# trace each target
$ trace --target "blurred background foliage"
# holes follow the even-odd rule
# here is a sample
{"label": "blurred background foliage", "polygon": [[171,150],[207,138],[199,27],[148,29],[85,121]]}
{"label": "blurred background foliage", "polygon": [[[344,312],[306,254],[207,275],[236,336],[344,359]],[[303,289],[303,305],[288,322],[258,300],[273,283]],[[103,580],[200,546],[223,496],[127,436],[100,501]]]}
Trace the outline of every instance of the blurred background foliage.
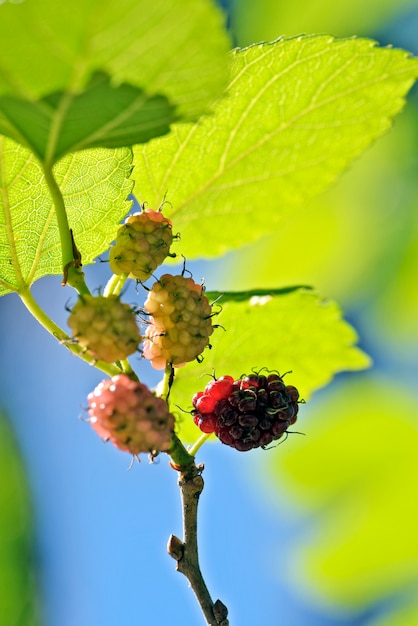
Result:
{"label": "blurred background foliage", "polygon": [[[343,374],[302,408],[298,427],[306,436],[290,435],[290,441],[269,454],[256,454],[233,461],[260,495],[264,489],[266,505],[292,529],[284,544],[280,535],[269,549],[270,573],[290,595],[297,594],[298,609],[284,626],[416,626],[418,622],[418,556],[416,507],[418,415],[418,98],[415,90],[404,113],[395,120],[395,131],[380,140],[326,193],[308,205],[281,229],[255,244],[203,266],[209,287],[221,290],[312,284],[321,295],[337,301],[360,334],[361,346],[373,358],[374,366],[365,374]],[[416,0],[375,0],[368,2],[335,3],[329,0],[282,2],[271,0],[233,0],[229,21],[236,46],[303,33],[329,33],[340,36],[364,35],[418,53],[418,4]],[[0,475],[7,478],[0,487],[0,626],[29,626],[37,625],[34,607],[28,500],[22,466],[5,420],[0,422]],[[88,504],[98,491],[103,490],[103,502],[111,492],[116,466],[120,473],[120,459],[101,476],[84,474],[82,484],[75,475],[64,484],[62,506],[85,512],[82,532],[87,533],[89,523]],[[48,451],[58,478],[72,453],[58,447],[52,435]],[[33,383],[48,401],[51,377],[57,376],[52,360],[41,382]],[[90,461],[90,453],[80,434],[78,460],[84,468]],[[129,583],[126,578],[107,595],[110,603]],[[126,506],[125,533],[135,532],[130,508]],[[87,579],[90,587],[79,590],[81,599],[94,594],[94,578]],[[226,563],[217,584],[230,585],[230,572]],[[87,624],[91,597],[82,610]],[[74,370],[73,385],[86,378]],[[158,491],[150,508],[162,506]],[[63,485],[50,486],[50,493],[58,495]],[[153,489],[136,485],[130,489],[140,498],[139,489]],[[52,389],[50,402],[63,402]],[[112,514],[103,507],[102,525]],[[162,524],[168,514],[163,508],[157,524]],[[219,485],[225,486],[221,459]],[[214,507],[222,496],[213,490]],[[60,513],[56,507],[54,520],[59,527]],[[223,449],[219,453],[224,460],[231,451]],[[66,606],[61,588],[58,603]],[[110,616],[112,607],[105,606],[102,611]],[[36,367],[36,358],[30,359],[28,367]],[[277,623],[274,614],[265,623]],[[12,320],[15,301],[10,299]],[[46,476],[39,470],[38,483]],[[211,528],[217,528],[215,519],[210,521]],[[85,381],[86,394],[92,382]],[[121,509],[122,500],[111,510]]]}
{"label": "blurred background foliage", "polygon": [[[418,470],[418,100],[416,88],[405,111],[395,120],[395,129],[375,145],[333,187],[298,213],[283,229],[230,256],[231,281],[236,289],[245,286],[277,287],[301,282],[314,285],[322,295],[336,300],[359,331],[362,344],[375,363],[367,374],[343,376],[303,408],[300,429],[306,434],[268,458],[263,467],[281,495],[281,503],[298,529],[290,547],[286,545],[287,565],[279,577],[290,578],[305,600],[342,616],[351,616],[349,624],[372,624],[376,626],[412,626],[418,624],[418,562],[416,489]],[[338,3],[327,0],[286,2],[238,0],[233,5],[231,21],[236,44],[240,46],[256,41],[313,32],[329,33],[340,37],[362,35],[418,53],[418,2],[396,0]],[[282,548],[277,555],[278,564],[282,556]]]}
{"label": "blurred background foliage", "polygon": [[336,3],[331,0],[317,0],[313,2],[298,0],[292,3],[279,2],[273,0],[231,0],[231,16],[232,29],[238,45],[243,46],[262,40],[272,40],[282,35],[291,36],[303,33],[325,33],[340,37],[360,36],[375,37],[379,31],[389,29],[402,21],[409,35],[410,19],[416,19],[415,13],[416,5],[414,0],[370,0],[366,4],[360,0],[353,0],[349,3]]}
{"label": "blurred background foliage", "polygon": [[0,413],[0,478],[0,543],[0,626],[36,626],[40,625],[36,595],[35,574],[33,546],[33,518],[28,485],[26,479],[24,466],[13,434],[9,423],[5,416]]}

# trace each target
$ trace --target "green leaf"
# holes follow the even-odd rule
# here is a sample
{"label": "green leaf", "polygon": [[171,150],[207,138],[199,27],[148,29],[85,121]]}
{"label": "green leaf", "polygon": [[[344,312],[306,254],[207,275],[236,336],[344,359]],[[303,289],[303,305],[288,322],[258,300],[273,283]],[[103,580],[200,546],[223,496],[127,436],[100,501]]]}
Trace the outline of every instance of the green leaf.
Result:
{"label": "green leaf", "polygon": [[[109,148],[127,146],[135,142],[144,143],[155,136],[167,133],[170,125],[176,118],[173,107],[164,96],[147,96],[141,89],[125,84],[113,87],[105,74],[97,74],[82,93],[71,95],[61,92],[46,97],[37,102],[5,96],[0,99],[0,132],[31,148],[41,161],[55,162],[67,153],[88,148],[105,146]],[[52,130],[58,126],[59,131],[56,135]]]}
{"label": "green leaf", "polygon": [[[62,262],[60,241],[55,213],[40,164],[29,150],[4,137],[0,137],[0,295],[24,289],[43,275],[62,274]],[[117,229],[117,225],[130,208],[126,199],[133,187],[129,178],[131,171],[131,150],[124,148],[114,150],[100,149],[85,151],[66,156],[56,166],[54,172],[64,197],[70,226],[73,230],[76,244],[82,255],[83,263],[90,263],[107,248]]]}
{"label": "green leaf", "polygon": [[[214,371],[217,377],[228,374],[237,377],[265,367],[271,370],[277,370],[282,374],[291,370],[292,374],[285,379],[298,388],[302,398],[307,399],[314,390],[327,384],[338,371],[362,369],[370,364],[368,357],[354,345],[357,339],[354,329],[341,318],[341,313],[335,303],[322,301],[313,291],[297,288],[266,292],[226,293],[219,301],[223,311],[213,320],[224,328],[216,328],[211,338],[212,348],[203,353],[204,359],[201,364],[191,363],[177,370],[171,396],[172,403],[186,410],[190,410],[193,395],[204,388]],[[188,442],[197,438],[199,432],[190,417],[180,418],[180,436]],[[211,302],[219,295],[208,293],[208,297]]]}
{"label": "green leaf", "polygon": [[[180,117],[194,119],[208,108],[221,93],[227,80],[226,53],[229,47],[221,12],[207,0],[122,0],[116,4],[111,0],[75,0],[68,5],[47,0],[31,0],[23,3],[1,3],[0,8],[0,131],[34,150],[40,156],[52,162],[79,144],[84,148],[96,145],[112,147],[140,142],[167,130],[167,124],[173,121],[173,106]],[[98,86],[94,79],[97,74],[108,78]]]}
{"label": "green leaf", "polygon": [[[371,334],[378,342],[394,349],[405,366],[407,358],[404,351],[407,346],[410,359],[415,359],[418,345],[418,290],[412,286],[418,285],[418,182],[415,163],[417,153],[418,117],[415,102],[410,105],[397,120],[395,132],[389,133],[363,155],[362,159],[335,184],[319,197],[300,209],[283,228],[227,256],[222,269],[222,288],[226,290],[246,288],[253,286],[265,288],[304,281],[312,285],[321,293],[330,294],[343,307],[372,313],[374,320],[363,318],[362,334]],[[378,339],[377,331],[384,333]]]}
{"label": "green leaf", "polygon": [[[418,474],[417,454],[418,440],[417,418],[418,405],[410,390],[392,379],[377,379],[362,377],[361,382],[340,384],[319,405],[308,407],[305,421],[301,412],[300,423],[307,437],[294,437],[290,445],[282,446],[280,453],[266,457],[268,475],[288,507],[295,503],[297,515],[309,516],[315,520],[315,527],[305,537],[297,533],[290,563],[283,564],[282,553],[277,556],[278,566],[285,577],[295,583],[300,591],[304,587],[329,603],[358,609],[378,602],[397,593],[407,595],[417,584],[418,538],[413,511]],[[298,519],[293,518],[293,525],[298,527]]]}
{"label": "green leaf", "polygon": [[9,425],[3,415],[0,414],[0,587],[2,591],[0,597],[0,626],[9,626],[13,625],[26,626],[40,624],[35,589],[32,543],[32,514],[27,483],[19,453]]}
{"label": "green leaf", "polygon": [[278,227],[283,216],[326,188],[370,143],[390,127],[392,117],[403,107],[405,95],[418,75],[418,60],[411,59],[404,51],[378,47],[370,40],[336,40],[328,36],[302,36],[234,51],[231,56],[231,81],[227,97],[217,104],[213,116],[201,119],[197,124],[176,124],[169,135],[134,148],[135,163],[134,178],[137,184],[139,199],[157,208],[165,194],[172,206],[167,212],[182,235],[183,252],[187,258],[215,256],[254,240]]}

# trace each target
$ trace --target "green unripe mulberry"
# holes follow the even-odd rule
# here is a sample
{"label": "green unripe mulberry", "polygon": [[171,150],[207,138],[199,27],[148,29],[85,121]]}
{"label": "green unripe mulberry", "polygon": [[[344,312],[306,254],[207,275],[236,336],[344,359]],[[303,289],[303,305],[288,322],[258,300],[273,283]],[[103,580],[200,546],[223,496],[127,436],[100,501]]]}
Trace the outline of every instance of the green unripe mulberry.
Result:
{"label": "green unripe mulberry", "polygon": [[205,294],[202,286],[194,282],[192,278],[179,275],[164,274],[153,286],[143,307],[150,314],[149,323],[146,330],[143,351],[144,357],[150,360],[155,369],[162,369],[169,363],[178,367],[200,356],[203,351],[209,344],[209,338],[213,331],[211,306]]}
{"label": "green unripe mulberry", "polygon": [[111,248],[109,257],[111,270],[115,274],[128,274],[130,278],[142,281],[147,280],[158,266],[162,264],[167,256],[176,256],[169,253],[173,238],[171,221],[164,217],[160,211],[146,209],[128,217],[123,225],[118,229],[115,245]]}
{"label": "green unripe mulberry", "polygon": [[72,331],[73,336],[86,350],[93,358],[111,363],[125,358],[135,352],[140,342],[141,336],[136,321],[136,314],[129,305],[121,302],[118,296],[112,295],[108,297],[100,296],[82,295],[73,308],[68,319],[68,324]]}

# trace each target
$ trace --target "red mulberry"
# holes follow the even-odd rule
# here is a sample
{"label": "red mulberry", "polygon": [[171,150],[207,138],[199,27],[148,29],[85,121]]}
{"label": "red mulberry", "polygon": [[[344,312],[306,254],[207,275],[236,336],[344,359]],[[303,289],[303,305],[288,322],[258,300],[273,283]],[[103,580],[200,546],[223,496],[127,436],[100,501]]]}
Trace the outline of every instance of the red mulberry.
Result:
{"label": "red mulberry", "polygon": [[143,384],[132,380],[126,375],[118,375],[112,378],[102,381],[88,396],[88,413],[92,427],[101,437],[112,442],[120,450],[127,451],[134,455],[144,452],[154,453],[169,450],[174,429],[174,417],[169,411],[167,403],[163,399],[155,397],[153,393]]}

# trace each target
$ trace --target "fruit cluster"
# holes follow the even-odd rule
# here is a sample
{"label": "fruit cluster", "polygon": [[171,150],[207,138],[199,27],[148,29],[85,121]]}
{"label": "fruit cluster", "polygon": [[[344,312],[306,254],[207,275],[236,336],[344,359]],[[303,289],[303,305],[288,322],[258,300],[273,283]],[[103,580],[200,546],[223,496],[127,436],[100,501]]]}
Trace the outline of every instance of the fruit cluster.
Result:
{"label": "fruit cluster", "polygon": [[291,424],[295,423],[297,418],[299,391],[293,386],[286,386],[281,376],[271,372],[267,376],[260,374],[252,374],[235,380],[230,376],[223,376],[208,383],[203,391],[196,394],[193,398],[193,416],[195,424],[205,433],[215,433],[221,442],[240,451],[247,451],[253,448],[265,447],[273,441],[281,438]]}
{"label": "fruit cluster", "polygon": [[[209,337],[213,332],[211,307],[202,286],[194,282],[192,278],[179,275],[164,274],[150,289],[144,307],[150,317],[144,338],[140,335],[136,319],[136,312],[115,295],[103,296],[82,295],[71,311],[68,321],[73,337],[93,358],[110,362],[123,360],[136,351],[141,340],[145,339],[142,356],[150,360],[155,369],[162,369],[168,364],[178,366],[198,358],[209,342]],[[160,212],[142,207],[142,211],[129,216],[118,230],[115,244],[110,251],[110,267],[116,275],[124,274],[128,277],[145,281],[170,253],[170,246],[173,240],[171,221]]]}
{"label": "fruit cluster", "polygon": [[163,369],[168,362],[178,367],[198,357],[209,343],[209,338],[213,331],[211,306],[205,294],[202,286],[194,282],[192,278],[181,275],[174,276],[169,274],[164,274],[153,286],[144,305],[145,310],[150,314],[149,324],[146,330],[143,351],[144,356],[150,360],[154,368]]}
{"label": "fruit cluster", "polygon": [[[173,367],[179,367],[195,359],[199,360],[214,330],[212,309],[203,287],[185,274],[185,269],[180,275],[164,274],[150,287],[142,310],[146,316],[144,336],[140,332],[137,324],[138,310],[122,303],[119,296],[114,294],[128,277],[141,281],[146,280],[168,255],[172,241],[171,222],[159,212],[142,208],[142,212],[129,216],[118,232],[115,244],[110,252],[110,265],[115,275],[125,275],[120,279],[109,283],[106,296],[81,295],[71,311],[68,322],[74,337],[93,358],[111,363],[123,361],[141,346],[143,356],[149,360],[156,370],[170,366],[170,376],[174,376]],[[226,376],[212,380],[204,389],[193,397],[193,416],[195,424],[205,433],[215,433],[222,443],[243,451],[266,446],[279,439],[297,419],[299,394],[296,388],[285,384],[282,377],[276,373],[260,373],[236,379]],[[100,383],[88,397],[88,413],[92,427],[103,438],[111,441],[120,449],[132,453],[168,451],[173,438],[174,420],[166,401],[156,397],[144,384],[134,380],[135,374],[131,371],[132,379],[123,373]],[[129,365],[124,363],[124,371],[129,372]]]}
{"label": "fruit cluster", "polygon": [[103,439],[111,441],[119,449],[137,455],[142,452],[149,452],[153,454],[162,451],[167,451],[171,444],[172,435],[174,430],[174,418],[164,400],[156,397],[144,384],[132,380],[127,376],[122,374],[103,381],[88,396],[88,411],[90,424],[93,428]]}
{"label": "fruit cluster", "polygon": [[171,221],[160,212],[149,209],[143,209],[142,212],[130,215],[119,229],[117,233],[115,245],[111,248],[109,259],[112,272],[117,275],[125,273],[130,277],[142,281],[146,281],[170,253],[170,249],[173,239]]}

